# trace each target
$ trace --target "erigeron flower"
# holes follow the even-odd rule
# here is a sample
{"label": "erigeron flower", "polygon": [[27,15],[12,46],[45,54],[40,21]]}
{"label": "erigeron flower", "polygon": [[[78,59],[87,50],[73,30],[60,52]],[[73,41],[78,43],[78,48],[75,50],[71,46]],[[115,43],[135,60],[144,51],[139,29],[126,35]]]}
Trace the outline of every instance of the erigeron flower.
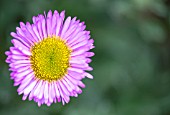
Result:
{"label": "erigeron flower", "polygon": [[16,27],[16,33],[12,32],[10,33],[13,38],[11,42],[14,46],[10,47],[10,51],[6,52],[7,57],[6,62],[9,63],[9,70],[13,71],[9,74],[14,81],[14,86],[19,86],[17,90],[19,95],[23,93],[23,100],[30,99],[28,100],[33,100],[38,103],[39,107],[43,104],[47,104],[49,107],[52,103],[61,102],[64,104],[69,102],[71,97],[76,97],[83,92],[81,89],[85,87],[81,80],[86,77],[93,79],[93,76],[87,72],[93,69],[88,65],[91,61],[90,57],[92,57],[95,53],[88,51],[94,48],[93,44],[93,40],[90,36],[90,32],[85,30],[86,27],[83,22],[81,22],[75,18],[68,17],[64,21],[65,15],[65,10],[59,13],[55,9],[54,14],[51,10],[45,15],[40,14],[32,18],[34,24],[20,22],[20,27]]}

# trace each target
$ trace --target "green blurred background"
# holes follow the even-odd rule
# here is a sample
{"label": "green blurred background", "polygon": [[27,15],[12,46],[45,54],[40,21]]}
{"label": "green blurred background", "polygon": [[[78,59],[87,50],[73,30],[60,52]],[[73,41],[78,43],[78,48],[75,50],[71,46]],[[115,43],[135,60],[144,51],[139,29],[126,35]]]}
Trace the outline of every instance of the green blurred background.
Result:
{"label": "green blurred background", "polygon": [[[170,0],[0,0],[0,115],[170,115]],[[12,38],[9,33],[19,26],[20,21],[26,22],[31,21],[32,17],[50,9],[59,11],[66,10],[66,16],[77,16],[82,21],[86,21],[87,29],[91,31],[91,35],[94,39],[96,48],[93,50],[96,54],[93,58],[91,65],[95,70],[90,73],[94,75],[94,80],[84,79],[83,81],[86,85],[86,87],[78,98],[71,98],[71,102],[63,107],[61,103],[53,104],[49,108],[45,105],[38,107],[36,103],[32,101],[22,101],[22,95],[18,96],[17,92],[9,75],[8,66],[5,62],[5,57],[4,52],[12,45],[10,41]]]}

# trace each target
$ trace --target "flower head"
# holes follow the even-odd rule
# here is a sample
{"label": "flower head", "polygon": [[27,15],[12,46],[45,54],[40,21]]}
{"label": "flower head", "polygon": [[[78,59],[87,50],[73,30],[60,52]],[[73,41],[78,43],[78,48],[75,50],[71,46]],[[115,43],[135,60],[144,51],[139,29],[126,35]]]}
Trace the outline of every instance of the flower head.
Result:
{"label": "flower head", "polygon": [[58,13],[55,9],[54,13],[51,11],[44,15],[33,16],[33,24],[20,22],[20,27],[15,28],[17,33],[11,32],[13,47],[10,47],[10,51],[6,52],[7,57],[6,62],[9,63],[10,69],[8,69],[12,71],[10,75],[14,82],[14,86],[19,86],[18,91],[18,95],[23,94],[23,100],[30,99],[28,100],[33,100],[38,103],[39,106],[46,103],[49,107],[53,103],[60,102],[62,101],[63,105],[69,102],[71,97],[76,97],[83,92],[81,89],[85,87],[81,80],[86,77],[93,78],[93,76],[85,71],[90,71],[93,69],[88,65],[91,61],[90,56],[91,58],[94,54],[93,52],[89,52],[89,50],[94,48],[93,43],[93,39],[90,39],[90,32],[85,30],[86,26],[85,27],[84,22],[80,22],[80,20],[76,20],[76,17],[73,18],[69,17],[65,20],[65,12]]}

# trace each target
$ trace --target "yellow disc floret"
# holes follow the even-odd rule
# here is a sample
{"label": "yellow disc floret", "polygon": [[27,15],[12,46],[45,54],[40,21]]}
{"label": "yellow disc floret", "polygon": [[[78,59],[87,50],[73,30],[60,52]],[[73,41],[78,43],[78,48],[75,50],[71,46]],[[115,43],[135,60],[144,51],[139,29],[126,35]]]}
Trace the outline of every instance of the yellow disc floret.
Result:
{"label": "yellow disc floret", "polygon": [[43,80],[51,81],[60,79],[61,78],[66,74],[67,74],[67,69],[70,65],[69,64],[69,60],[71,52],[71,50],[67,45],[64,40],[63,40],[59,37],[58,37],[52,36],[54,37],[49,37],[44,39],[41,41],[37,43],[35,43],[35,45],[31,47],[31,51],[32,55],[30,56],[31,66],[31,67],[33,70],[36,78]]}

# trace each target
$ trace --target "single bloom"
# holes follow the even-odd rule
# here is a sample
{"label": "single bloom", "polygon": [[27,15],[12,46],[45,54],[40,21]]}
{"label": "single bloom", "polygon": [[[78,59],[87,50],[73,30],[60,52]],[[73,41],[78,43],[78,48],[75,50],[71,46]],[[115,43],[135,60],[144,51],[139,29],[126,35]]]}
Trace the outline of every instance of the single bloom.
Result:
{"label": "single bloom", "polygon": [[12,71],[10,75],[14,82],[14,86],[19,86],[17,90],[19,95],[23,94],[22,100],[26,100],[28,98],[29,100],[33,100],[38,103],[38,107],[43,104],[47,104],[49,106],[53,103],[60,102],[64,105],[70,101],[70,97],[76,97],[83,92],[82,91],[81,88],[85,88],[85,86],[81,80],[86,77],[93,79],[93,76],[86,71],[92,71],[92,67],[89,66],[89,64],[92,60],[90,59],[95,53],[88,51],[94,48],[94,41],[92,38],[91,40],[90,31],[85,31],[86,25],[75,18],[67,17],[64,21],[65,15],[65,10],[60,13],[56,10],[53,12],[50,10],[46,15],[44,12],[44,15],[40,14],[32,18],[34,24],[20,22],[20,27],[16,27],[16,32],[11,32],[11,36],[14,38],[11,41],[14,46],[10,47],[10,51],[6,51],[5,53],[7,56],[6,62],[9,63],[9,70]]}

